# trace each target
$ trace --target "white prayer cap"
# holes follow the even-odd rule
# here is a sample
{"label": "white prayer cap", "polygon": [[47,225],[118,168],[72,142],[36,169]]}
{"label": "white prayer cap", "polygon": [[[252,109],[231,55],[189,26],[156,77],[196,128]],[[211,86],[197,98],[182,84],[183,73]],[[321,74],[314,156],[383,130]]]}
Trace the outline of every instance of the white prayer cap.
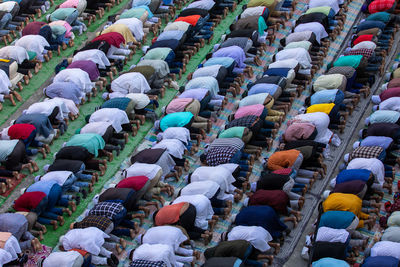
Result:
{"label": "white prayer cap", "polygon": [[22,194],[24,194],[26,189],[25,187],[21,189],[20,192]]}
{"label": "white prayer cap", "polygon": [[39,181],[41,176],[39,175],[35,177],[34,180],[36,182],[38,182]]}
{"label": "white prayer cap", "polygon": [[378,96],[380,95],[373,95],[371,98],[372,102],[375,104],[379,104],[381,101],[380,97]]}
{"label": "white prayer cap", "polygon": [[364,129],[360,129],[359,133],[359,137],[362,138],[363,138],[363,133]]}
{"label": "white prayer cap", "polygon": [[62,235],[61,237],[60,235],[59,242],[62,243],[65,235]]}
{"label": "white prayer cap", "polygon": [[349,153],[346,153],[344,156],[344,160],[347,164],[348,163],[349,157]]}
{"label": "white prayer cap", "polygon": [[252,192],[256,192],[257,183],[255,182],[251,183],[250,184],[250,191]]}
{"label": "white prayer cap", "polygon": [[331,191],[329,190],[325,190],[322,195],[322,199],[325,200],[329,197]]}
{"label": "white prayer cap", "polygon": [[374,105],[372,108],[373,111],[377,111],[379,106],[378,105]]}
{"label": "white prayer cap", "polygon": [[157,134],[157,141],[161,141],[163,138],[163,132],[162,134],[161,132]]}
{"label": "white prayer cap", "polygon": [[162,112],[163,115],[166,111],[166,106],[163,106],[161,110]]}
{"label": "white prayer cap", "polygon": [[353,143],[353,149],[354,149],[360,146],[360,141],[357,141]]}
{"label": "white prayer cap", "polygon": [[109,94],[110,93],[103,93],[102,96],[103,99],[106,100],[108,98]]}
{"label": "white prayer cap", "polygon": [[49,22],[50,20],[50,16],[52,15],[49,14],[47,15],[46,16],[46,21]]}
{"label": "white prayer cap", "polygon": [[365,120],[365,125],[368,126],[370,122],[370,117],[367,117]]}
{"label": "white prayer cap", "polygon": [[135,237],[135,241],[140,245],[142,244],[142,238],[143,234],[140,234]]}
{"label": "white prayer cap", "polygon": [[243,206],[247,207],[249,202],[249,197],[246,197],[243,202]]}
{"label": "white prayer cap", "polygon": [[93,203],[96,205],[99,201],[99,194],[96,194],[93,199]]}
{"label": "white prayer cap", "polygon": [[142,48],[142,52],[145,54],[149,48],[149,46],[143,46]]}
{"label": "white prayer cap", "polygon": [[160,128],[160,120],[156,120],[154,123],[154,128],[157,130],[161,129]]}

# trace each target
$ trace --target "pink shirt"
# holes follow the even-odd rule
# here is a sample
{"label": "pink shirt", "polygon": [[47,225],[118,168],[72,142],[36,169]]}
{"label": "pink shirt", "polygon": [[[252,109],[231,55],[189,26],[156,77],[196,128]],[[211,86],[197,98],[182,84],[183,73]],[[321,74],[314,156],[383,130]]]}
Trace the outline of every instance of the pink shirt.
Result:
{"label": "pink shirt", "polygon": [[314,124],[310,123],[303,122],[301,123],[294,123],[289,126],[286,130],[284,134],[284,138],[286,142],[289,142],[299,140],[305,140],[309,138],[316,128]]}
{"label": "pink shirt", "polygon": [[79,0],[68,0],[66,1],[60,5],[60,8],[77,8],[78,6]]}
{"label": "pink shirt", "polygon": [[260,104],[255,104],[257,105],[253,105],[241,107],[236,111],[235,115],[235,119],[237,119],[251,115],[260,116],[265,108],[264,105]]}
{"label": "pink shirt", "polygon": [[68,22],[61,20],[57,20],[59,21],[55,21],[48,24],[51,26],[52,25],[57,25],[65,27],[66,30],[65,37],[68,38],[72,36],[72,31],[71,33],[72,28],[69,23],[66,23]]}
{"label": "pink shirt", "polygon": [[176,98],[178,99],[173,99],[168,105],[166,109],[166,114],[174,113],[179,112],[183,112],[188,104],[189,104],[194,100],[191,98]]}

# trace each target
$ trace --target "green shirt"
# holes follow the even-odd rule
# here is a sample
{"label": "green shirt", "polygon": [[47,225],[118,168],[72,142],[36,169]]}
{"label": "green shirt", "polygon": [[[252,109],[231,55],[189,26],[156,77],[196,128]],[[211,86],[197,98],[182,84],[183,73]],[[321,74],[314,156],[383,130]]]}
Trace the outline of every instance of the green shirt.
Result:
{"label": "green shirt", "polygon": [[144,60],[165,60],[165,59],[172,50],[171,48],[161,47],[157,47],[159,48],[155,48],[148,51],[143,57]]}
{"label": "green shirt", "polygon": [[332,7],[326,6],[319,6],[321,7],[316,7],[308,9],[305,13],[305,14],[318,13],[322,13],[326,15],[327,16],[329,15],[331,8]]}
{"label": "green shirt", "polygon": [[127,18],[141,18],[141,17],[146,10],[142,8],[133,8],[135,9],[130,9],[125,11],[120,15],[120,19]]}
{"label": "green shirt", "polygon": [[53,25],[52,27],[51,25],[52,34],[53,38],[57,38],[59,36],[63,36],[66,32],[66,28],[60,25]]}
{"label": "green shirt", "polygon": [[219,135],[219,138],[234,138],[234,137],[242,139],[244,131],[246,127],[232,127],[222,131]]}
{"label": "green shirt", "polygon": [[307,41],[299,41],[297,42],[292,42],[285,46],[285,49],[299,48],[303,48],[308,51],[311,45],[312,45],[311,42]]}
{"label": "green shirt", "polygon": [[170,127],[183,127],[187,125],[192,119],[194,115],[192,113],[188,112],[175,112],[177,113],[172,113],[167,115],[161,119],[160,124],[160,128],[163,132],[164,131]]}
{"label": "green shirt", "polygon": [[359,65],[363,57],[362,55],[350,55],[348,56],[342,56],[337,59],[334,63],[333,66],[336,67],[344,66],[348,66],[352,67],[356,69]]}
{"label": "green shirt", "polygon": [[64,20],[70,15],[75,12],[77,12],[77,9],[73,8],[58,8],[60,9],[56,9],[50,16],[50,21]]}
{"label": "green shirt", "polygon": [[366,20],[375,21],[380,21],[385,23],[389,21],[391,16],[392,15],[386,12],[378,12],[373,14],[372,14],[367,17]]}
{"label": "green shirt", "polygon": [[103,138],[99,135],[97,134],[88,133],[86,134],[77,134],[72,137],[66,144],[66,146],[80,146],[85,148],[92,154],[96,157],[98,156],[98,151],[99,149],[103,149],[105,146],[105,142]]}
{"label": "green shirt", "polygon": [[378,123],[395,123],[399,120],[400,116],[400,113],[396,111],[388,110],[378,110],[374,112],[373,112],[370,117],[370,122],[371,124]]}

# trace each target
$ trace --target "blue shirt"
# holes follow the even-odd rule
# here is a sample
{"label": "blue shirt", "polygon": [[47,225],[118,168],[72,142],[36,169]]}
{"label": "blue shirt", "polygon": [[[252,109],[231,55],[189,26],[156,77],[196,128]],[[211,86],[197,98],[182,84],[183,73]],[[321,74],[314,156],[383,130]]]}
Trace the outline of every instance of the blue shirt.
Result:
{"label": "blue shirt", "polygon": [[368,181],[370,177],[371,171],[363,169],[351,169],[349,170],[344,170],[339,173],[336,178],[336,184],[338,184],[350,181],[357,180],[361,180],[365,182],[367,182]]}
{"label": "blue shirt", "polygon": [[327,211],[321,215],[320,221],[318,227],[327,227],[337,229],[345,229],[352,223],[356,216],[352,212],[348,211]]}
{"label": "blue shirt", "polygon": [[271,69],[267,69],[264,73],[264,75],[273,76],[287,77],[289,72],[292,69],[288,68],[273,68]]}
{"label": "blue shirt", "polygon": [[26,192],[42,192],[46,194],[48,196],[53,186],[56,184],[59,186],[56,181],[52,180],[50,181],[40,181],[36,182],[27,188]]}
{"label": "blue shirt", "polygon": [[259,83],[261,84],[256,84],[250,88],[249,92],[248,90],[248,95],[251,95],[263,93],[268,93],[273,96],[279,87],[278,85],[274,84],[269,84]]}
{"label": "blue shirt", "polygon": [[333,258],[327,257],[328,258],[323,258],[317,261],[313,262],[312,263],[312,267],[349,267],[350,265],[345,261]]}
{"label": "blue shirt", "polygon": [[344,97],[344,93],[341,91],[337,89],[333,89],[331,90],[322,90],[314,93],[311,97],[311,105],[319,104],[324,103],[333,103],[337,105],[340,105],[343,101]]}
{"label": "blue shirt", "polygon": [[360,142],[360,146],[379,146],[385,149],[385,150],[388,149],[391,144],[392,144],[393,140],[391,137],[379,136],[368,136]]}
{"label": "blue shirt", "polygon": [[168,40],[181,40],[183,36],[185,33],[185,31],[176,30],[172,30],[170,31],[165,31],[162,33],[157,37],[157,41]]}
{"label": "blue shirt", "polygon": [[366,258],[364,262],[361,266],[362,267],[378,267],[376,266],[383,267],[395,267],[399,266],[399,260],[396,258],[389,256],[377,256],[373,257],[370,257]]}

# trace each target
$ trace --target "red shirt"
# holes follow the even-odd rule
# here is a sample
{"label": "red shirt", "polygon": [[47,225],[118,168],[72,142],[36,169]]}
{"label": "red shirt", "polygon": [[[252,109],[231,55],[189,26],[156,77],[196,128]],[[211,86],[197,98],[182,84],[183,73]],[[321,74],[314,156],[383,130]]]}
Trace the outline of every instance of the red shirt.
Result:
{"label": "red shirt", "polygon": [[35,21],[27,24],[22,31],[22,36],[29,35],[38,35],[41,28],[42,27],[47,24],[47,23],[39,21]]}
{"label": "red shirt", "polygon": [[46,197],[46,194],[42,192],[27,192],[22,195],[16,200],[14,202],[14,209],[17,211],[24,211],[28,212],[36,208],[42,200],[42,199]]}
{"label": "red shirt", "polygon": [[372,40],[374,36],[375,35],[370,34],[372,35],[361,35],[356,38],[353,42],[353,45],[357,45],[357,44],[362,42],[365,41],[372,41]]}
{"label": "red shirt", "polygon": [[144,176],[136,176],[132,177],[128,177],[119,182],[116,187],[119,188],[128,188],[138,191],[141,189],[142,189],[149,179],[148,177]]}
{"label": "red shirt", "polygon": [[35,126],[31,124],[13,124],[8,130],[8,134],[11,140],[12,139],[19,139],[23,140],[28,138],[33,131],[36,130]]}
{"label": "red shirt", "polygon": [[386,11],[391,8],[394,4],[395,1],[393,0],[374,0],[368,7],[369,13],[373,14],[374,13]]}
{"label": "red shirt", "polygon": [[285,192],[281,190],[266,190],[260,189],[255,192],[249,199],[249,206],[262,205],[266,205],[270,206],[278,212],[278,213],[283,214],[287,214],[287,207],[289,202],[289,198],[287,194]]}
{"label": "red shirt", "polygon": [[290,175],[292,173],[292,169],[290,168],[283,168],[285,169],[281,169],[273,171],[274,174],[286,175]]}
{"label": "red shirt", "polygon": [[158,212],[155,217],[155,225],[158,226],[167,225],[171,225],[179,221],[180,215],[181,210],[183,207],[187,202],[180,202],[182,203],[174,204],[162,207]]}
{"label": "red shirt", "polygon": [[120,47],[121,43],[125,43],[125,41],[124,36],[117,32],[110,32],[108,33],[102,34],[93,39],[92,42],[97,41],[103,41],[107,42],[110,46],[112,45],[118,48]]}
{"label": "red shirt", "polygon": [[191,15],[193,16],[189,16],[181,17],[178,18],[174,21],[181,21],[186,22],[192,25],[193,26],[195,26],[200,18],[202,16],[198,15]]}
{"label": "red shirt", "polygon": [[391,87],[393,88],[388,88],[388,89],[383,91],[380,95],[380,100],[383,101],[388,99],[392,97],[400,97],[400,87]]}

